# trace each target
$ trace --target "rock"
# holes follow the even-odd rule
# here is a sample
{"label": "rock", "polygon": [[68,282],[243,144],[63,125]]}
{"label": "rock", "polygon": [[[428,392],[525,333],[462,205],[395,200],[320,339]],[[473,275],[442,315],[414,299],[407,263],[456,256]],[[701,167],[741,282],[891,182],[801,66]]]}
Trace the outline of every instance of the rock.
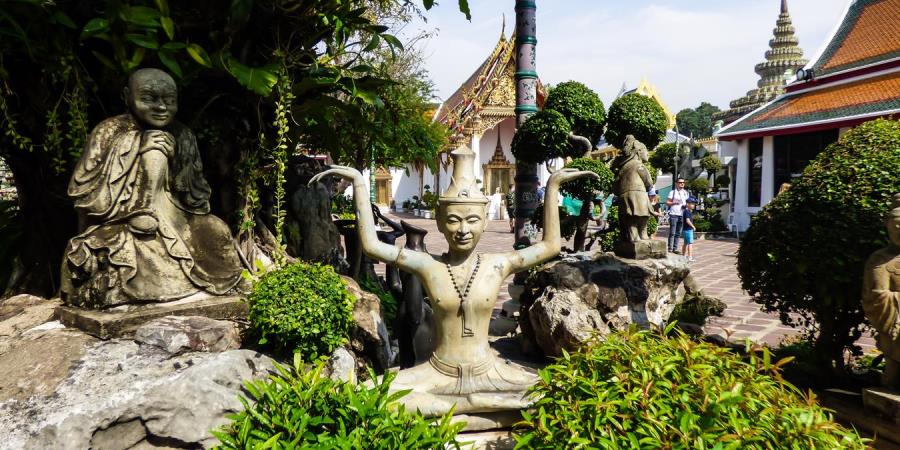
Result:
{"label": "rock", "polygon": [[356,361],[352,353],[343,347],[338,347],[331,356],[326,364],[325,368],[328,372],[328,375],[332,380],[350,382],[356,382]]}
{"label": "rock", "polygon": [[900,393],[884,387],[876,387],[864,389],[862,395],[864,405],[866,409],[887,420],[892,421],[900,425]]}
{"label": "rock", "polygon": [[381,373],[387,369],[394,357],[386,325],[381,314],[380,300],[377,296],[369,292],[362,290],[354,280],[348,277],[341,276],[347,283],[349,292],[357,299],[353,313],[354,325],[350,338],[350,348],[356,356],[356,360],[358,364],[357,373],[362,374],[366,373],[366,366],[373,368],[376,372]]}
{"label": "rock", "polygon": [[240,348],[240,337],[237,327],[233,322],[217,320],[199,316],[170,316],[154,320],[138,328],[135,332],[134,340],[139,343],[158,347],[171,354],[178,354],[187,351],[221,352]]}
{"label": "rock", "polygon": [[129,340],[99,341],[81,332],[68,329],[43,332],[38,337],[18,342],[15,348],[19,353],[15,360],[0,359],[1,367],[19,366],[26,368],[43,364],[41,369],[15,374],[0,371],[0,383],[13,384],[8,378],[14,375],[22,387],[32,382],[28,377],[41,376],[38,387],[19,389],[15,395],[5,395],[0,402],[0,435],[4,436],[0,448],[157,448],[164,446],[183,448],[209,448],[218,442],[209,432],[227,423],[225,416],[243,409],[239,399],[244,381],[265,376],[273,368],[272,359],[248,350],[232,350],[219,353],[188,353],[174,357],[156,346],[141,345]]}
{"label": "rock", "polygon": [[[522,305],[519,324],[527,341],[538,346],[546,356],[559,356],[563,350],[572,351],[596,332],[603,335],[612,331],[625,329],[633,324],[641,328],[664,325],[675,306],[684,299],[682,285],[689,276],[690,271],[685,258],[676,255],[658,259],[633,260],[602,253],[593,254],[579,253],[542,265],[527,279],[521,299]],[[696,289],[692,283],[688,289]]]}
{"label": "rock", "polygon": [[27,337],[16,341],[8,350],[0,354],[0,404],[10,400],[21,401],[30,397],[51,395],[82,357],[89,347],[98,342],[93,337],[73,330],[52,330],[47,332],[39,332],[29,333]]}
{"label": "rock", "polygon": [[62,302],[58,299],[50,300],[27,294],[22,294],[0,301],[0,359],[9,348],[11,343],[27,331],[53,320],[54,311]]}

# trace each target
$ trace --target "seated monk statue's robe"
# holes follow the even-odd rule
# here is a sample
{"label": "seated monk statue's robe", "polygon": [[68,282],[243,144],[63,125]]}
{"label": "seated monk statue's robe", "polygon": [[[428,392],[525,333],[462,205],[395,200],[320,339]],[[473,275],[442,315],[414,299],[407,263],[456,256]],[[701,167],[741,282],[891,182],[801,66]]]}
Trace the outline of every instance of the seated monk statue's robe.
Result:
{"label": "seated monk statue's robe", "polygon": [[[174,136],[176,144],[171,156],[156,149],[140,153],[142,135],[146,132],[131,114],[125,114],[103,121],[93,130],[67,190],[86,226],[83,232],[70,240],[63,262],[62,297],[67,304],[89,308],[104,308],[127,303],[163,302],[183,298],[200,291],[220,295],[232,290],[241,280],[242,267],[237,248],[226,223],[209,212],[210,187],[202,175],[202,166],[195,137],[185,125],[174,121],[166,130]],[[148,215],[158,222],[157,231],[148,233],[136,230],[129,225],[129,219]]]}
{"label": "seated monk statue's robe", "polygon": [[877,338],[878,347],[886,357],[900,362],[900,254],[887,248],[874,252],[866,263],[863,282],[863,298],[862,305],[866,316],[873,327],[878,331]]}

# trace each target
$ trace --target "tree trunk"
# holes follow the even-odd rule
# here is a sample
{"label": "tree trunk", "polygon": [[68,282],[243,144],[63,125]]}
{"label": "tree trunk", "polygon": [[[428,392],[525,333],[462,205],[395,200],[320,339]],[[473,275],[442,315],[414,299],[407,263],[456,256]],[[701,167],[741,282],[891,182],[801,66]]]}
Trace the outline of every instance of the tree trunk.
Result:
{"label": "tree trunk", "polygon": [[577,227],[573,243],[573,252],[580,252],[584,251],[585,243],[587,234],[587,230],[593,205],[591,201],[584,201],[581,208],[578,218]]}
{"label": "tree trunk", "polygon": [[19,212],[18,217],[22,222],[23,235],[20,241],[21,247],[17,267],[5,293],[6,296],[26,293],[46,297],[54,296],[59,291],[60,265],[68,240],[76,234],[78,226],[72,203],[67,196],[68,178],[63,175],[58,175],[47,169],[52,166],[39,148],[30,152],[14,151],[6,156],[6,160],[13,174],[18,195]]}

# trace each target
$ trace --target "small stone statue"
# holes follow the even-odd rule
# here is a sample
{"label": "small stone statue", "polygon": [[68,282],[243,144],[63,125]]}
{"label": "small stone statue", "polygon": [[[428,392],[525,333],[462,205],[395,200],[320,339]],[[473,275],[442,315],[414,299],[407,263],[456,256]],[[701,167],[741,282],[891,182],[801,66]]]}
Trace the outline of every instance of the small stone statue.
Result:
{"label": "small stone statue", "polygon": [[454,168],[450,186],[438,200],[437,226],[449,243],[449,253],[439,256],[389,245],[378,241],[372,218],[366,179],[354,168],[336,166],[318,175],[311,182],[330,175],[352,180],[359,223],[360,242],[365,253],[375,259],[397,265],[402,270],[416,275],[423,283],[433,308],[435,349],[428,362],[399,371],[392,385],[392,391],[409,389],[412,393],[400,399],[411,410],[417,409],[429,417],[445,414],[455,405],[455,413],[478,413],[522,408],[530,405],[524,391],[536,381],[536,374],[521,366],[498,358],[488,341],[488,327],[501,285],[508,276],[549,260],[560,252],[561,244],[557,198],[560,183],[595,174],[563,168],[551,176],[546,189],[545,230],[542,241],[524,249],[497,254],[477,253],[475,248],[486,227],[488,199],[479,191],[474,174],[474,152],[464,147],[453,152]]}
{"label": "small stone statue", "polygon": [[205,179],[195,137],[187,127],[173,119],[178,108],[176,83],[168,74],[156,69],[141,69],[131,75],[124,93],[129,112],[103,121],[92,131],[69,185],[68,192],[80,216],[83,232],[71,239],[64,257],[62,272],[62,299],[69,305],[95,309],[106,308],[122,304],[164,302],[183,298],[202,291],[211,294],[226,294],[240,283],[242,266],[237,247],[226,224],[209,211],[210,188]]}
{"label": "small stone statue", "polygon": [[653,185],[652,179],[644,164],[648,159],[648,151],[646,146],[631,135],[627,135],[622,153],[612,162],[612,169],[616,175],[612,190],[618,205],[618,217],[620,229],[620,238],[615,247],[616,255],[627,258],[642,259],[648,257],[665,257],[665,248],[660,241],[653,241],[647,232],[647,224],[653,212],[649,199],[648,191]]}
{"label": "small stone statue", "polygon": [[884,353],[885,365],[882,381],[886,387],[900,390],[900,193],[893,195],[892,208],[886,220],[886,225],[890,243],[887,247],[874,252],[866,262],[862,298],[863,309],[868,320],[878,333],[878,347]]}

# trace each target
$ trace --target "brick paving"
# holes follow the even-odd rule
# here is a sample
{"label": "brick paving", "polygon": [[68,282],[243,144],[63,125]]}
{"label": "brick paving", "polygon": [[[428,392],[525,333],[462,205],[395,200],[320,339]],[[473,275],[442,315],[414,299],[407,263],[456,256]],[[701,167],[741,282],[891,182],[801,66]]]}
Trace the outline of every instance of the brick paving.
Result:
{"label": "brick paving", "polygon": [[[738,244],[737,239],[704,239],[696,242],[694,248],[696,261],[691,263],[692,273],[705,293],[720,299],[728,306],[722,317],[712,318],[705,328],[707,333],[723,335],[731,340],[741,340],[748,338],[753,341],[777,346],[784,338],[797,334],[797,330],[783,325],[776,315],[763,312],[741,288],[736,268],[736,255]],[[506,221],[490,221],[477,247],[477,251],[487,253],[506,252],[512,249],[513,238]],[[404,220],[429,231],[424,241],[430,254],[441,254],[447,250],[447,243],[439,232],[433,219],[425,219],[406,214],[390,213],[391,217]],[[874,340],[867,335],[858,342],[866,349],[874,348]],[[509,298],[505,284],[501,289],[498,299],[497,307]],[[661,228],[656,238],[665,240],[667,229]],[[383,264],[377,264],[376,273],[383,274]],[[396,243],[403,246],[405,241],[402,236]]]}

